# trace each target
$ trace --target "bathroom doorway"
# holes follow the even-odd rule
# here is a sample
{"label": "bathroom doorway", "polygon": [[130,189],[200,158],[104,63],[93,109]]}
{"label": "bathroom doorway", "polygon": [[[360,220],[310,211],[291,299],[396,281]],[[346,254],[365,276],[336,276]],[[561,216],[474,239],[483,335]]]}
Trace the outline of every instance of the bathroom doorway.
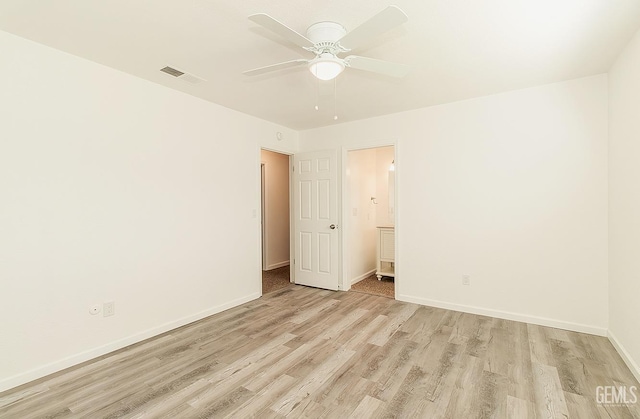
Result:
{"label": "bathroom doorway", "polygon": [[348,219],[346,225],[346,279],[352,291],[372,294],[395,299],[395,168],[395,146],[390,146],[379,147],[347,151],[346,174],[346,212]]}

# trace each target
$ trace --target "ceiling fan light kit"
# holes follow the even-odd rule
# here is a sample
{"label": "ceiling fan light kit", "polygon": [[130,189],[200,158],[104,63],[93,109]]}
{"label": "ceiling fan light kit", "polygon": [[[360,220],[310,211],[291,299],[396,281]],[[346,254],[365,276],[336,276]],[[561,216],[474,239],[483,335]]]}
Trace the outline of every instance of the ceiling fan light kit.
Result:
{"label": "ceiling fan light kit", "polygon": [[344,61],[329,53],[324,53],[309,62],[309,69],[312,74],[319,79],[325,81],[331,80],[338,76],[345,68]]}

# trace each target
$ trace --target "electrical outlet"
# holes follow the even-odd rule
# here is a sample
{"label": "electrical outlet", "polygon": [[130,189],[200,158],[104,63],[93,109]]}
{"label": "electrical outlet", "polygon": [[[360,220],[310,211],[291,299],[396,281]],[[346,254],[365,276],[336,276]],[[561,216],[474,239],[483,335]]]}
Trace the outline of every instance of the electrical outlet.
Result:
{"label": "electrical outlet", "polygon": [[463,275],[462,278],[462,285],[470,285],[470,276],[468,275]]}
{"label": "electrical outlet", "polygon": [[92,306],[89,309],[89,313],[92,315],[97,315],[100,311],[100,306],[97,304]]}
{"label": "electrical outlet", "polygon": [[111,301],[112,302],[105,302],[103,305],[103,317],[107,317],[115,315],[115,302]]}

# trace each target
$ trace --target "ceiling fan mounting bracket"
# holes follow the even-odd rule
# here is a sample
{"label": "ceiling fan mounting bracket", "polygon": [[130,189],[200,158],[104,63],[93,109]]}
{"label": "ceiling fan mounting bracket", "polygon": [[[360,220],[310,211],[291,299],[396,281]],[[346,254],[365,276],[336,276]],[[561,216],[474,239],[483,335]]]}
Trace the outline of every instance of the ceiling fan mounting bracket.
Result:
{"label": "ceiling fan mounting bracket", "polygon": [[323,42],[330,42],[334,43],[341,39],[347,32],[343,26],[335,22],[325,21],[323,22],[319,22],[312,25],[307,29],[307,38],[315,44]]}

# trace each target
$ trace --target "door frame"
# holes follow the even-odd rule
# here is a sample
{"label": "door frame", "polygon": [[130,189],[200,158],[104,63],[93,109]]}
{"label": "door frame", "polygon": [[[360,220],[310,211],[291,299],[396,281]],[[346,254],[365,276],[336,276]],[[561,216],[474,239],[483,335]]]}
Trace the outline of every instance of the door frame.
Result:
{"label": "door frame", "polygon": [[267,249],[266,245],[268,236],[268,232],[265,220],[266,218],[267,197],[266,194],[266,163],[262,160],[260,164],[261,176],[261,202],[260,211],[261,233],[261,249],[262,259],[261,268],[264,272],[267,266],[266,262],[268,258]]}
{"label": "door frame", "polygon": [[[394,288],[396,296],[400,295],[401,286],[398,280],[401,276],[402,263],[400,263],[399,252],[400,220],[398,216],[400,207],[400,189],[401,157],[397,139],[384,139],[361,142],[353,145],[339,147],[338,157],[338,183],[340,190],[338,194],[338,200],[339,246],[340,246],[338,263],[339,277],[339,291],[348,291],[351,287],[350,281],[348,277],[347,264],[349,253],[347,238],[349,211],[347,189],[347,157],[349,151],[390,146],[394,146],[395,176],[394,214],[395,236],[395,271]],[[257,264],[260,268],[257,273],[256,279],[262,296],[262,226],[259,221],[256,229],[258,247],[256,256]],[[290,149],[281,149],[259,145],[256,149],[256,167],[260,168],[262,150],[272,151],[289,156],[289,164],[292,168],[292,157],[296,153]],[[290,210],[290,264],[294,260],[295,250],[295,231],[293,211]],[[261,206],[262,197],[261,186],[261,170],[257,169],[256,173],[257,197],[257,218],[261,219],[262,215]],[[289,204],[291,210],[293,203],[293,177],[290,171],[289,182]],[[295,284],[295,269],[290,269],[290,282]]]}
{"label": "door frame", "polygon": [[395,262],[395,269],[394,288],[395,296],[399,296],[399,278],[400,276],[398,259],[399,215],[399,153],[397,140],[374,140],[342,147],[341,158],[341,167],[339,179],[341,190],[340,214],[342,229],[340,240],[340,244],[342,248],[340,261],[341,263],[340,290],[347,291],[351,288],[351,282],[348,274],[350,250],[348,243],[349,231],[350,209],[348,204],[350,197],[348,193],[347,180],[348,158],[348,152],[360,150],[392,146],[394,147],[395,180],[394,195],[394,212],[395,254],[394,258]]}

